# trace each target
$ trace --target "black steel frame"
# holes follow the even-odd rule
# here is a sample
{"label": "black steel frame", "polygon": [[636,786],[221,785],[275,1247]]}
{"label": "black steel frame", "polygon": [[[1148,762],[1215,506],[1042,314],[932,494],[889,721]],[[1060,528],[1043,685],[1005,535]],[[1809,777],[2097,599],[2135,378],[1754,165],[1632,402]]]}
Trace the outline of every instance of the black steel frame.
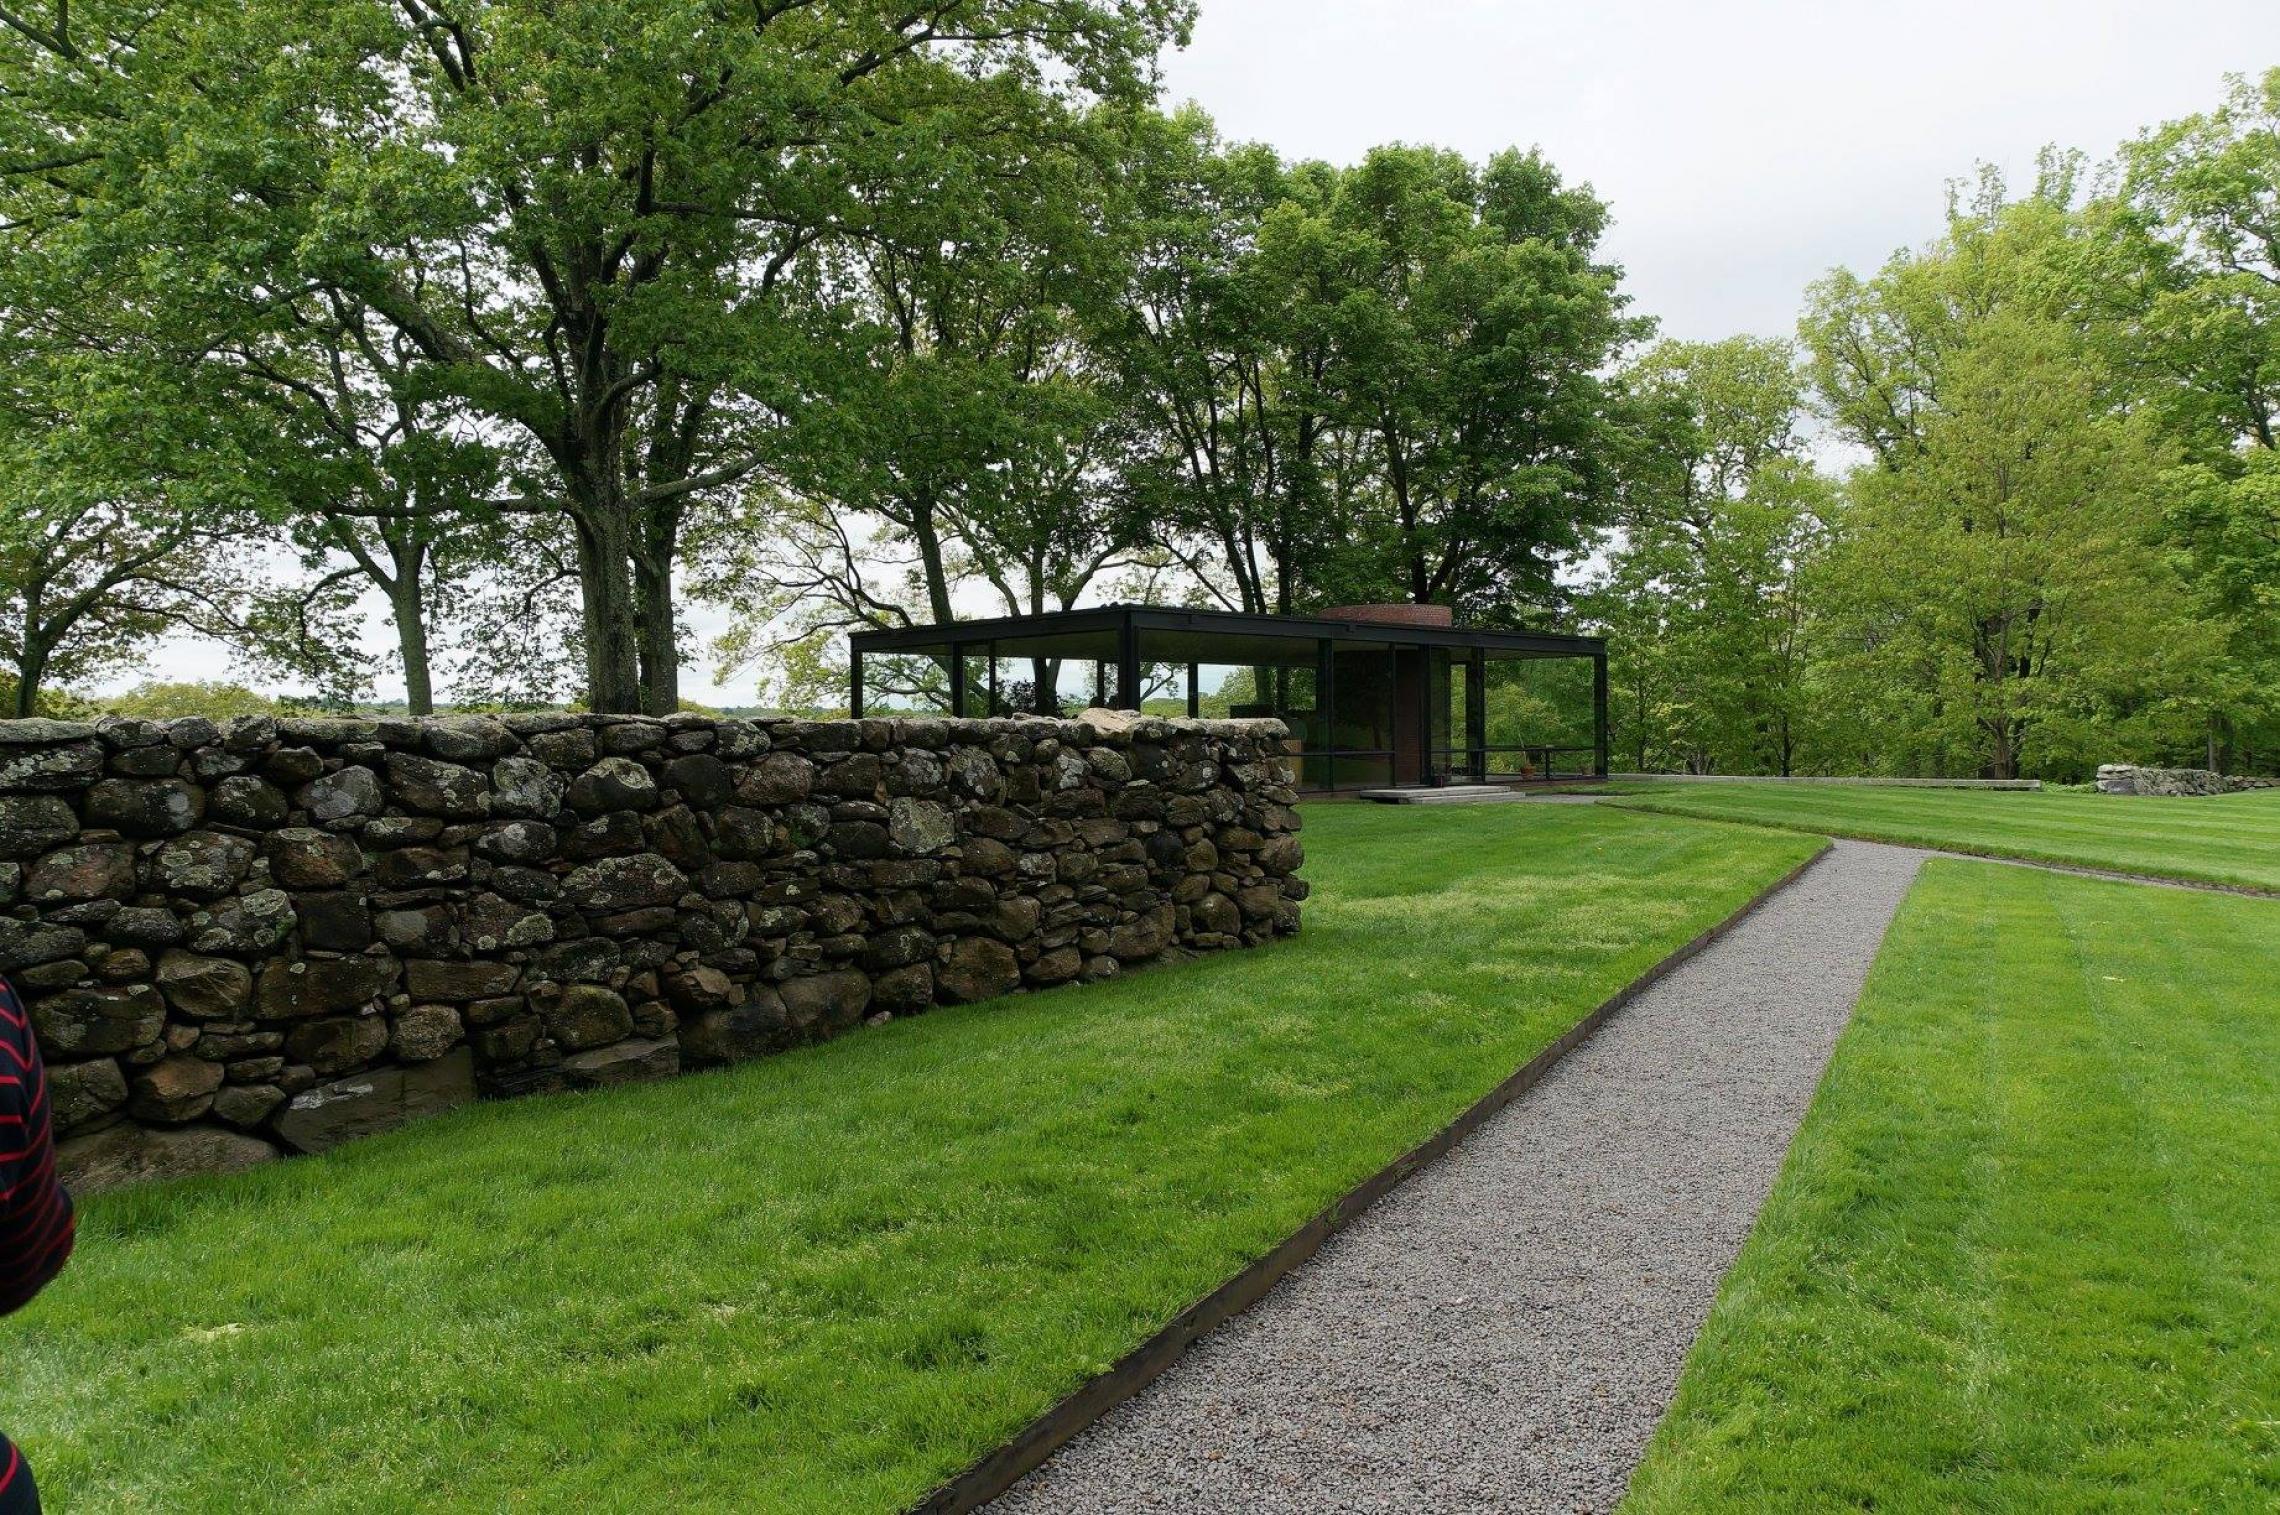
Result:
{"label": "black steel frame", "polygon": [[[1608,668],[1604,638],[1550,633],[1421,627],[1325,617],[1280,616],[1121,604],[1077,610],[938,625],[855,632],[850,637],[850,708],[856,718],[863,716],[865,655],[898,653],[937,656],[947,661],[951,710],[963,713],[967,706],[967,657],[987,656],[989,709],[998,708],[997,643],[1063,635],[1106,634],[1114,638],[1114,689],[1105,688],[1108,659],[1096,659],[1095,702],[1137,711],[1142,697],[1142,636],[1151,630],[1316,642],[1317,700],[1335,709],[1335,647],[1341,643],[1371,643],[1403,650],[1444,650],[1463,655],[1466,725],[1463,748],[1438,746],[1433,742],[1431,699],[1420,701],[1420,749],[1428,775],[1461,773],[1485,781],[1491,752],[1545,753],[1548,770],[1552,753],[1590,752],[1590,776],[1604,778],[1609,770]],[[1486,740],[1486,664],[1490,657],[1589,658],[1593,664],[1594,745],[1589,749],[1539,746],[1490,748]],[[1198,661],[1185,664],[1189,715],[1198,713]],[[1330,747],[1319,754],[1334,768],[1338,759],[1391,755]],[[1465,765],[1438,771],[1433,759],[1462,752]],[[1225,661],[1239,665],[1248,659],[1233,655]]]}

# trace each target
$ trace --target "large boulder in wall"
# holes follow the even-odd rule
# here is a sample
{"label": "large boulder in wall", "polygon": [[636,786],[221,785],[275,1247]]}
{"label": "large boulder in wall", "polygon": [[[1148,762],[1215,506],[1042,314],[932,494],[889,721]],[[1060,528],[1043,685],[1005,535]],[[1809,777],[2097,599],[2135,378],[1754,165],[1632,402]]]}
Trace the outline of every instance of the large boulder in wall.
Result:
{"label": "large boulder in wall", "polygon": [[426,1063],[378,1068],[315,1086],[294,1097],[273,1124],[278,1136],[295,1150],[311,1154],[468,1103],[476,1097],[473,1052],[464,1045],[441,1058]]}

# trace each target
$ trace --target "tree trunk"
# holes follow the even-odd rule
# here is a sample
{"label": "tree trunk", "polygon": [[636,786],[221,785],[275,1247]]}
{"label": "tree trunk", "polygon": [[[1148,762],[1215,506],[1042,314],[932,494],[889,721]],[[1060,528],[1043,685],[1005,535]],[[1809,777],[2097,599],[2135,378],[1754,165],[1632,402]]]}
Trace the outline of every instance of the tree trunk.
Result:
{"label": "tree trunk", "polygon": [[2008,780],[2016,777],[2016,761],[2009,720],[1998,720],[1995,725],[1993,751],[1985,771],[1985,777],[1998,780]]}
{"label": "tree trunk", "polygon": [[642,711],[655,717],[671,714],[679,709],[679,653],[672,572],[681,513],[676,501],[651,505],[642,524],[639,542],[632,561],[638,629],[638,655]]}
{"label": "tree trunk", "polygon": [[399,589],[393,597],[392,611],[397,624],[399,647],[405,674],[407,709],[411,716],[425,716],[435,713],[430,658],[419,584],[415,578],[398,579]]}
{"label": "tree trunk", "polygon": [[53,643],[42,635],[42,609],[45,585],[36,578],[20,587],[23,591],[19,646],[21,650],[16,665],[17,681],[13,699],[13,716],[28,719],[36,713],[36,701],[44,677],[49,651]]}
{"label": "tree trunk", "polygon": [[1648,771],[1649,744],[1651,740],[1647,722],[1648,701],[1645,679],[1638,680],[1635,721],[1636,755],[1634,771],[1644,773]]}
{"label": "tree trunk", "polygon": [[434,714],[431,660],[425,619],[423,579],[426,544],[419,539],[390,539],[388,543],[395,572],[385,587],[396,626],[406,685],[407,711],[414,717]]}
{"label": "tree trunk", "polygon": [[642,710],[630,558],[630,526],[622,499],[607,499],[578,509],[573,517],[578,551],[586,657],[588,709],[598,713],[636,714]]}
{"label": "tree trunk", "polygon": [[18,665],[18,677],[14,696],[13,713],[16,718],[30,718],[36,714],[37,698],[44,675],[46,653],[27,641],[26,651]]}
{"label": "tree trunk", "polygon": [[663,717],[679,709],[678,675],[679,659],[671,583],[670,554],[661,560],[646,552],[634,558],[633,571],[638,623],[637,640],[641,708],[645,714]]}
{"label": "tree trunk", "polygon": [[955,619],[948,591],[944,554],[937,523],[929,500],[919,499],[910,502],[912,535],[919,551],[930,611],[937,625],[950,625]]}
{"label": "tree trunk", "polygon": [[2008,680],[2011,658],[2009,635],[2011,618],[2007,614],[1980,618],[1976,633],[1979,683],[1996,712],[1990,717],[1980,718],[1994,745],[1982,770],[1982,777],[2000,780],[2014,778],[2013,722],[2008,712]]}

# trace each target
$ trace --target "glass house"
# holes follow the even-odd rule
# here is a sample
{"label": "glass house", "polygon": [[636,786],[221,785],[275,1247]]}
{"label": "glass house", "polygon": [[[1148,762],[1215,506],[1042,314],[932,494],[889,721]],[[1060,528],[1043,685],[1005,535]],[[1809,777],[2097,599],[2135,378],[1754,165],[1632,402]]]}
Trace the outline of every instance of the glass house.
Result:
{"label": "glass house", "polygon": [[1608,768],[1607,654],[1601,637],[1458,628],[1444,607],[1401,605],[1343,607],[1310,616],[1277,616],[1121,604],[1029,616],[855,633],[850,638],[851,713],[925,710],[971,717],[1025,713],[1062,714],[1087,705],[1195,716],[1276,717],[1286,723],[1300,789],[1312,792],[1470,783],[1524,783],[1606,776]]}

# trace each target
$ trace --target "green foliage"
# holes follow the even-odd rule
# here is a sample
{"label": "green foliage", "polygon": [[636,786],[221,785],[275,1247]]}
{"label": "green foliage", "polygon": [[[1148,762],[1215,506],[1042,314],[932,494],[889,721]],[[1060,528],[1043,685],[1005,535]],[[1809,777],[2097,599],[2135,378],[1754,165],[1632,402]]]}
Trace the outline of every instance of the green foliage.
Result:
{"label": "green foliage", "polygon": [[[1508,749],[1542,746],[1589,750],[1594,746],[1591,663],[1580,659],[1522,660],[1488,662],[1484,676],[1485,741],[1491,752],[1490,770],[1518,772],[1523,756]],[[1452,740],[1461,746],[1464,726],[1461,716],[1452,714]],[[1575,755],[1573,751],[1554,756],[1554,767],[1573,768]],[[1453,676],[1461,691],[1462,671]]]}
{"label": "green foliage", "polygon": [[1340,276],[1320,299],[1334,363],[1320,380],[1342,437],[1340,495],[1348,540],[1334,592],[1341,599],[1398,599],[1455,605],[1483,624],[1511,624],[1557,603],[1556,567],[1588,545],[1611,511],[1624,446],[1625,398],[1599,377],[1650,325],[1625,314],[1615,266],[1594,260],[1608,211],[1587,187],[1569,187],[1539,154],[1507,151],[1477,167],[1448,152],[1389,146],[1341,174],[1320,219]]}
{"label": "green foliage", "polygon": [[[178,366],[161,371],[148,361],[148,344],[134,332],[118,333],[118,351],[96,350],[37,327],[12,310],[1,328],[13,337],[0,399],[0,654],[16,686],[16,713],[24,713],[46,685],[95,683],[128,668],[159,637],[186,631],[256,644],[261,638],[252,613],[260,579],[261,502],[243,484],[248,447],[262,430],[258,421],[218,405],[211,374]],[[19,299],[23,270],[0,257],[0,311]]]}
{"label": "green foliage", "polygon": [[100,713],[93,702],[68,690],[50,685],[37,689],[29,700],[22,699],[18,681],[13,674],[0,669],[0,710],[11,716],[24,715],[54,719],[82,720]]}
{"label": "green foliage", "polygon": [[[946,167],[935,236],[910,248],[854,242],[828,264],[848,314],[842,364],[816,382],[832,426],[794,429],[738,509],[695,534],[698,594],[733,611],[716,649],[726,667],[764,666],[768,698],[814,699],[841,682],[836,644],[849,628],[951,620],[980,593],[1009,615],[1066,608],[1105,591],[1132,601],[1178,596],[1256,612],[1286,612],[1348,598],[1460,602],[1480,620],[1522,620],[1558,601],[1553,570],[1590,540],[1611,499],[1631,409],[1599,373],[1645,326],[1623,314],[1613,268],[1592,260],[1605,208],[1533,155],[1503,154],[1479,168],[1450,153],[1384,147],[1353,168],[1283,163],[1268,149],[1224,143],[1203,115],[1109,109],[1036,118],[1015,159]],[[918,693],[925,670],[917,667],[881,680],[887,697]]]}
{"label": "green foliage", "polygon": [[1128,233],[1133,254],[1117,307],[1092,333],[1092,343],[1115,376],[1126,435],[1119,464],[1137,524],[1227,607],[1262,613],[1287,612],[1308,600],[1341,521],[1325,504],[1320,454],[1327,424],[1313,378],[1327,365],[1326,340],[1304,314],[1332,276],[1305,230],[1335,174],[1326,165],[1286,165],[1267,147],[1224,143],[1208,118],[1192,108],[1168,118],[1145,115],[1129,120],[1123,153],[1132,173]]}
{"label": "green foliage", "polygon": [[1869,460],[1837,485],[1807,466],[1794,430],[1802,396],[1778,348],[1745,342],[1661,349],[1633,369],[1631,384],[1658,416],[1649,454],[1630,469],[1621,532],[1592,605],[1614,643],[1616,755],[1637,769],[2085,779],[2101,761],[2158,761],[2253,771],[2280,759],[2279,494],[2264,435],[2261,360],[2234,353],[2215,374],[2193,364],[2269,328],[2267,281],[2234,276],[2256,248],[2223,228],[2262,225],[2262,186],[2280,177],[2280,149],[2248,119],[2270,96],[2239,87],[2223,112],[2151,134],[2132,150],[2124,195],[2083,202],[2080,158],[2048,153],[2032,192],[2014,199],[1991,172],[1952,204],[1944,235],[1867,278],[1840,269],[1814,287],[1801,325],[1803,372],[1824,420]]}
{"label": "green foliage", "polygon": [[[2142,134],[2090,197],[2081,157],[2052,152],[2024,197],[1984,175],[1925,248],[1814,286],[1796,348],[1745,339],[1632,351],[1649,334],[1601,249],[1609,208],[1536,154],[1386,145],[1343,167],[1225,141],[1199,111],[1156,111],[1154,57],[1191,22],[1189,0],[854,0],[826,5],[622,4],[83,0],[0,14],[0,496],[0,649],[27,709],[48,683],[113,679],[166,634],[219,637],[248,674],[357,700],[380,673],[357,631],[376,599],[394,622],[408,701],[673,709],[691,640],[679,596],[726,611],[719,666],[756,669],[767,702],[822,707],[843,699],[846,631],[1123,598],[1284,612],[1379,598],[1450,604],[1481,625],[1542,624],[1584,589],[1615,646],[1616,755],[1638,768],[2084,775],[2096,761],[2135,758],[2255,770],[2280,764],[2280,325],[2280,72],[2231,81],[2217,108]],[[1811,466],[1805,406],[1870,463],[1840,483]],[[889,699],[938,692],[923,663],[892,671]],[[1491,721],[1533,737],[1551,705]]]}
{"label": "green foliage", "polygon": [[1973,201],[1952,208],[1946,237],[1921,253],[1899,255],[1872,281],[1837,274],[1818,287],[1804,325],[1820,395],[1841,430],[1877,460],[1852,476],[1822,579],[1826,698],[1843,715],[1828,740],[1868,772],[2080,776],[2099,761],[2118,761],[2116,719],[2145,709],[2167,691],[2136,686],[2165,627],[2155,618],[2177,602],[2155,542],[2162,446],[2144,422],[2115,414],[2115,385],[2067,312],[2068,249],[2083,227],[2071,208],[2072,162],[2049,159],[2034,193],[2014,203],[1989,175]]}
{"label": "green foliage", "polygon": [[100,698],[92,703],[103,713],[152,719],[199,716],[216,719],[246,715],[275,715],[306,707],[305,702],[287,702],[263,695],[239,683],[220,681],[187,681],[183,682],[145,682],[124,693]]}
{"label": "green foliage", "polygon": [[1666,343],[1652,350],[1630,371],[1631,386],[1654,419],[1653,443],[1626,491],[1620,538],[1589,604],[1610,636],[1612,744],[1628,764],[1641,770],[1789,773],[1811,749],[1817,706],[1809,683],[1809,575],[1816,566],[1836,503],[1828,481],[1805,460],[1797,431],[1802,383],[1789,345],[1738,337],[1714,344]]}
{"label": "green foliage", "polygon": [[2194,464],[2172,475],[2167,523],[2176,569],[2187,587],[2195,638],[2202,651],[2204,672],[2195,705],[2207,711],[2207,766],[2237,770],[2252,750],[2268,756],[2280,748],[2280,451],[2256,447],[2229,465]]}
{"label": "green foliage", "polygon": [[[598,709],[673,708],[679,657],[674,581],[681,531],[764,464],[799,424],[837,425],[834,376],[863,339],[848,329],[828,257],[844,246],[926,248],[969,208],[964,190],[1018,158],[1038,127],[1096,100],[1145,101],[1157,47],[1185,33],[1186,0],[956,0],[917,9],[875,0],[819,6],[465,4],[184,0],[152,26],[135,5],[91,0],[37,24],[10,18],[6,41],[26,87],[0,111],[0,152],[48,171],[6,176],[0,206],[9,259],[37,270],[39,307],[83,318],[106,302],[146,315],[168,353],[223,369],[289,427],[323,430],[331,386],[316,354],[351,356],[347,385],[377,411],[415,407],[421,436],[471,438],[496,451],[494,506],[549,518],[576,553],[588,687]],[[385,461],[382,495],[400,496],[412,457],[374,454],[368,424],[311,457],[348,475]],[[374,506],[400,525],[444,501]]]}
{"label": "green foliage", "polygon": [[2162,410],[2169,429],[2197,439],[2205,455],[2222,462],[2243,440],[2266,452],[2280,444],[2280,184],[2280,67],[2256,79],[2233,77],[2218,108],[2148,131],[2123,149],[2121,194],[2112,209],[2113,302],[2131,319],[2129,351],[2162,381],[2148,388],[2148,400]]}
{"label": "green foliage", "polygon": [[1539,155],[1505,152],[1478,166],[1443,150],[1381,146],[1351,168],[1281,163],[1259,149],[1222,147],[1204,120],[1189,115],[1142,131],[1141,249],[1121,323],[1105,339],[1136,413],[1130,478],[1163,543],[1231,608],[1278,613],[1336,601],[1399,600],[1458,605],[1483,623],[1511,624],[1559,602],[1554,569],[1591,540],[1612,502],[1630,411],[1600,375],[1647,327],[1624,313],[1614,266],[1594,261],[1607,210],[1586,188],[1569,188]]}
{"label": "green foliage", "polygon": [[816,365],[802,407],[813,421],[785,428],[765,479],[746,489],[735,508],[691,535],[699,595],[732,613],[713,649],[725,670],[761,665],[770,694],[801,701],[845,680],[838,666],[838,639],[848,628],[953,621],[960,588],[984,588],[1007,615],[1068,607],[1143,555],[1125,491],[1110,465],[1120,418],[1113,392],[1084,338],[1114,301],[1128,252],[1117,174],[1120,112],[1076,113],[1017,95],[1002,102],[997,133],[937,159],[933,199],[915,207],[905,240],[855,239],[816,255],[843,317],[830,362]]}
{"label": "green foliage", "polygon": [[2270,1509],[2280,1498],[2280,1363],[2269,1302],[2280,1285],[2280,1213],[2267,1200],[2280,1175],[2280,1025],[2270,988],[2280,970],[2280,903],[2072,879],[2023,870],[1934,861],[1903,907],[1775,1189],[1691,1354],[1675,1400],[1633,1481],[1623,1511]]}
{"label": "green foliage", "polygon": [[2120,291],[2120,357],[2147,376],[2142,396],[2192,465],[2174,481],[2168,526],[2212,669],[2197,703],[2205,713],[2209,764],[2237,768],[2280,747],[2280,486],[2274,458],[2280,443],[2280,68],[2255,79],[2233,78],[2218,109],[2147,132],[2123,151],[2123,185],[2107,226],[2112,261],[2123,273],[2102,286]]}
{"label": "green foliage", "polygon": [[2190,693],[2199,670],[2187,656],[2194,634],[2158,539],[2163,448],[2142,418],[2115,416],[2105,402],[2098,363],[2063,323],[2000,305],[1962,325],[1941,357],[1910,438],[1853,479],[1826,569],[1824,695],[1849,717],[1832,740],[1876,756],[1871,772],[2081,777],[2100,762],[2192,741],[2198,729],[2162,730],[2171,700]]}

